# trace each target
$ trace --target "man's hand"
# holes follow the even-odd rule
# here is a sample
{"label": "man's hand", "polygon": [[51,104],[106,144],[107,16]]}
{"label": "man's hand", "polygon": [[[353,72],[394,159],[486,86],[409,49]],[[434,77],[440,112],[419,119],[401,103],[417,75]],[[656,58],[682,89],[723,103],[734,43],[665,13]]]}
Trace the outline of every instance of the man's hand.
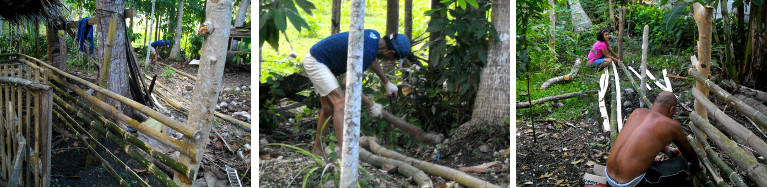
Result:
{"label": "man's hand", "polygon": [[381,117],[382,119],[382,113],[383,109],[382,105],[378,103],[374,103],[374,105],[369,109],[369,113],[372,117],[380,119]]}
{"label": "man's hand", "polygon": [[396,85],[390,82],[387,82],[386,87],[385,85],[386,93],[387,97],[396,97],[398,89]]}

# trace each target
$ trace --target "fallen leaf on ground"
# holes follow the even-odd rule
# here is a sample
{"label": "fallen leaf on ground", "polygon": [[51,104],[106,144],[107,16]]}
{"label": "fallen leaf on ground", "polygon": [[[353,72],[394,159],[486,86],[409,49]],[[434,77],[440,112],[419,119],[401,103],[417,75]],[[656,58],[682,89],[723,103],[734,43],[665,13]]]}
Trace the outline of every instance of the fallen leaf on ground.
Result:
{"label": "fallen leaf on ground", "polygon": [[268,154],[263,154],[265,155],[261,155],[261,159],[270,159],[270,155]]}
{"label": "fallen leaf on ground", "polygon": [[520,169],[525,169],[529,167],[527,165],[523,165]]}
{"label": "fallen leaf on ground", "polygon": [[581,160],[577,160],[570,163],[574,165],[575,165],[584,161],[584,159],[579,159]]}
{"label": "fallen leaf on ground", "polygon": [[561,179],[557,181],[555,185],[556,186],[558,186],[563,182],[565,181]]}
{"label": "fallen leaf on ground", "polygon": [[540,176],[538,179],[547,178],[553,175],[553,173],[547,173],[545,174]]}
{"label": "fallen leaf on ground", "polygon": [[498,163],[498,161],[492,161],[494,162],[490,162],[475,166],[469,167],[460,167],[459,170],[466,172],[475,172],[480,173],[487,172],[487,168]]}

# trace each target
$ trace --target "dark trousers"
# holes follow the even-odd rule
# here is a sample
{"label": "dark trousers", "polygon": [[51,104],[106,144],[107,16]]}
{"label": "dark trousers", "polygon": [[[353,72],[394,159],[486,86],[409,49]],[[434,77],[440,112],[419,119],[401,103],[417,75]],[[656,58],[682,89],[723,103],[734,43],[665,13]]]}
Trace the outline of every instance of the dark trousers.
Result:
{"label": "dark trousers", "polygon": [[689,165],[685,158],[681,157],[676,157],[663,161],[657,161],[653,162],[652,166],[646,171],[645,176],[642,180],[637,186],[642,187],[655,187],[659,186],[666,187],[675,187],[680,186],[685,187],[689,187],[693,186],[691,174]]}

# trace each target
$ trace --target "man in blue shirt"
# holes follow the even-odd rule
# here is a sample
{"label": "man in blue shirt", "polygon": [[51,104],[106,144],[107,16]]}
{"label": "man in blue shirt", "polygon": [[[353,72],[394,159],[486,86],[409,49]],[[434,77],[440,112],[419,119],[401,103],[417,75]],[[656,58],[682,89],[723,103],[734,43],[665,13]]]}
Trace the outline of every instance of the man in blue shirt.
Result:
{"label": "man in blue shirt", "polygon": [[170,45],[170,41],[166,40],[158,40],[156,41],[151,43],[150,46],[151,46],[149,49],[151,54],[154,56],[152,61],[153,65],[156,65],[156,60],[158,55],[159,57],[159,49],[164,47]]}
{"label": "man in blue shirt", "polygon": [[[326,119],[333,115],[333,124],[336,136],[340,146],[342,147],[343,133],[342,135],[344,117],[345,99],[344,92],[339,85],[336,77],[346,72],[349,33],[345,32],[332,35],[315,44],[304,57],[303,66],[308,76],[312,82],[316,91],[320,96],[321,109],[318,123],[317,132],[313,146],[313,154],[322,154],[321,142],[320,139],[327,130],[322,128]],[[377,63],[372,63],[376,60],[389,61],[393,61],[407,57],[411,52],[409,39],[403,34],[391,34],[381,37],[378,32],[374,30],[366,29],[363,34],[364,41],[363,58],[363,71],[370,67],[377,76],[381,79],[381,83],[385,86],[387,97],[392,97],[397,95],[398,87],[394,84],[389,82],[381,68]],[[377,118],[381,118],[382,110],[382,106],[369,100],[365,95],[362,95],[362,102],[367,108],[371,116]]]}

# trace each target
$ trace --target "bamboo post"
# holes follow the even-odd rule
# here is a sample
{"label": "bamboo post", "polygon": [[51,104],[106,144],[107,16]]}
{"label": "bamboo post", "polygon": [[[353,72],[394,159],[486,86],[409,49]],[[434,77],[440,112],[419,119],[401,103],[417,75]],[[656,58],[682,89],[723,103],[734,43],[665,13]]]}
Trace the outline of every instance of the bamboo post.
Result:
{"label": "bamboo post", "polygon": [[723,112],[723,111],[717,108],[715,104],[714,104],[706,98],[703,95],[698,89],[692,88],[691,91],[692,94],[699,103],[721,124],[725,131],[729,133],[733,136],[736,136],[746,141],[746,143],[742,143],[747,145],[758,152],[761,156],[767,156],[767,144],[748,129],[734,120]]}
{"label": "bamboo post", "polygon": [[[108,32],[104,55],[103,63],[101,65],[99,77],[99,86],[103,88],[108,88],[107,82],[110,78],[111,58],[114,40],[116,29],[117,14],[114,14],[111,19],[108,28]],[[87,155],[86,160],[85,167],[90,166],[93,160],[93,155]],[[102,101],[106,101],[106,96],[102,93],[98,93],[97,98]],[[90,145],[94,145],[95,140],[99,138],[94,136],[94,140],[90,140]],[[97,111],[104,112],[100,109],[97,109]],[[94,133],[94,130],[91,130],[91,133]]]}
{"label": "bamboo post", "polygon": [[431,174],[455,181],[467,187],[483,187],[487,188],[492,187],[496,187],[500,188],[501,187],[490,183],[472,176],[463,172],[440,165],[430,163],[409,157],[387,149],[379,145],[373,138],[367,137],[362,137],[360,140],[360,145],[371,150],[369,151],[381,156],[405,162],[415,167]]}
{"label": "bamboo post", "polygon": [[[126,132],[121,132],[117,134],[113,134],[102,125],[113,127],[117,127],[111,122],[103,123],[107,119],[102,116],[93,120],[86,115],[78,111],[60,98],[56,97],[56,103],[63,109],[75,115],[99,132],[103,136],[119,146],[122,149],[130,156],[144,166],[149,172],[157,177],[160,182],[167,186],[177,186],[168,175],[158,168],[160,164],[156,165],[138,152],[135,148],[149,148],[144,151],[148,153],[153,157],[157,158],[163,165],[167,165],[177,172],[188,175],[189,171],[188,167],[174,160],[168,156],[160,152],[156,151],[152,148]],[[139,144],[129,145],[124,140],[133,141],[138,140]],[[93,114],[91,115],[100,116],[97,114]]]}
{"label": "bamboo post", "polygon": [[[640,69],[641,69],[642,74],[641,75],[643,76],[639,76],[641,81],[640,86],[644,86],[647,84],[647,80],[645,76],[647,67],[647,54],[649,46],[648,39],[649,41],[649,26],[645,24],[643,32],[642,46],[641,65]],[[646,97],[646,91],[644,87],[640,87],[638,91],[639,91],[640,95],[645,95]],[[640,107],[642,107],[647,106],[644,104],[650,105],[651,103],[640,101]],[[648,84],[648,88],[649,90],[649,86]]]}
{"label": "bamboo post", "polygon": [[40,158],[42,169],[42,173],[41,186],[47,187],[50,186],[50,169],[51,149],[52,127],[52,103],[52,94],[50,89],[41,90],[40,101],[40,106],[41,114],[40,118],[42,123],[41,123],[39,131],[39,136],[37,141],[39,145]]}
{"label": "bamboo post", "polygon": [[175,139],[158,131],[152,129],[129,117],[121,113],[115,108],[102,101],[98,100],[97,98],[90,95],[81,89],[67,82],[65,82],[60,78],[56,76],[51,75],[54,81],[74,91],[75,93],[89,101],[96,106],[117,117],[121,121],[128,123],[132,127],[142,132],[166,145],[171,147],[172,149],[180,151],[183,154],[189,156],[197,156],[196,149],[194,147],[181,141]]}
{"label": "bamboo post", "polygon": [[[630,83],[631,83],[635,90],[640,91],[644,89],[645,88],[640,86],[642,85],[641,83],[639,87],[631,75],[626,69],[626,67],[624,64],[620,64],[620,66],[629,79]],[[646,106],[650,107],[652,106],[652,102],[648,99],[645,92],[639,92],[640,104],[644,103],[648,104]],[[646,85],[646,82],[645,84],[649,89],[649,85]]]}
{"label": "bamboo post", "polygon": [[750,106],[746,104],[708,79],[706,80],[702,74],[692,69],[688,69],[688,73],[698,81],[703,86],[702,88],[712,91],[716,96],[730,104],[734,107],[739,111],[743,113],[743,115],[749,118],[762,127],[767,129],[767,116],[756,110]]}
{"label": "bamboo post", "polygon": [[693,137],[698,141],[697,143],[701,144],[706,153],[710,160],[714,162],[727,178],[731,180],[735,186],[740,187],[747,187],[744,181],[737,172],[736,172],[727,164],[719,157],[718,153],[714,152],[712,148],[706,140],[706,135],[701,130],[696,127],[690,126],[694,136]]}
{"label": "bamboo post", "polygon": [[116,173],[111,165],[94,150],[88,142],[84,139],[82,135],[73,128],[69,121],[67,121],[59,111],[53,111],[56,116],[60,118],[69,129],[69,131],[76,135],[76,136],[85,146],[91,154],[100,161],[103,167],[107,170],[109,174],[115,178],[119,182],[121,186],[128,187],[130,187],[130,185],[120,177],[120,175]]}
{"label": "bamboo post", "polygon": [[[611,112],[610,117],[610,140],[611,148],[613,147],[618,134],[617,121],[617,109],[616,103],[611,101],[610,106],[611,104],[611,107],[609,111]],[[608,70],[608,77],[613,77],[613,79],[615,78]],[[611,95],[615,97],[615,91],[611,91]],[[609,69],[609,68],[610,67],[606,68]]]}
{"label": "bamboo post", "polygon": [[[149,185],[140,177],[128,166],[116,156],[107,148],[97,141],[95,136],[94,137],[87,131],[75,120],[59,106],[54,104],[56,110],[60,116],[61,120],[65,122],[70,129],[72,131],[79,134],[77,130],[78,129],[83,132],[86,137],[92,140],[92,142],[96,145],[101,149],[122,167],[127,171],[130,176],[136,179],[141,186],[148,187]],[[77,129],[73,128],[77,126]],[[87,145],[91,146],[90,144]]]}
{"label": "bamboo post", "polygon": [[[23,56],[34,61],[47,68],[65,77],[75,81],[88,87],[92,89],[97,92],[102,93],[113,99],[118,101],[131,107],[141,112],[174,129],[180,132],[184,135],[191,138],[195,139],[200,139],[201,137],[199,130],[196,130],[180,122],[172,119],[166,116],[161,113],[128,98],[115,93],[84,80],[80,78],[67,73],[39,60],[27,55],[23,54],[13,54],[16,55]],[[59,76],[51,75],[46,75],[56,79]]]}
{"label": "bamboo post", "polygon": [[[708,78],[710,74],[711,54],[711,45],[712,23],[713,6],[704,6],[699,3],[694,3],[691,7],[691,11],[697,25],[699,34],[698,49],[699,64],[693,64],[695,69],[702,74],[704,78]],[[707,119],[707,113],[705,108],[701,106],[698,101],[694,101],[694,110],[704,119]],[[709,90],[705,87],[701,81],[696,82],[696,87],[703,93],[705,97],[709,97]]]}
{"label": "bamboo post", "polygon": [[709,136],[710,136],[712,141],[720,147],[735,163],[740,170],[745,171],[752,180],[759,186],[767,186],[767,169],[758,163],[758,162],[754,156],[748,153],[739,147],[737,143],[731,140],[700,116],[696,113],[690,113],[690,118],[693,122],[691,125],[700,129]]}

